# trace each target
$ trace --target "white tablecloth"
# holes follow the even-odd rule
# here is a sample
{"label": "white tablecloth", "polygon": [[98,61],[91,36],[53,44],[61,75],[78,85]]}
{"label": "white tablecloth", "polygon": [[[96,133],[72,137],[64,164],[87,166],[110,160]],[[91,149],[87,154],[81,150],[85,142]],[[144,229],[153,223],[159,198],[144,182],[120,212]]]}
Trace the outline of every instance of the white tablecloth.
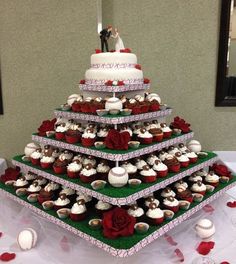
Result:
{"label": "white tablecloth", "polygon": [[7,169],[7,164],[5,159],[0,158],[0,175],[4,174],[6,167]]}
{"label": "white tablecloth", "polygon": [[[0,198],[0,232],[5,233],[0,239],[0,253],[7,251],[17,253],[16,259],[10,263],[24,263],[45,264],[43,263],[51,264],[55,263],[60,264],[84,263],[88,264],[117,263],[130,263],[141,264],[145,263],[152,264],[165,264],[180,263],[174,252],[178,248],[183,252],[185,260],[184,263],[190,264],[195,258],[201,256],[197,253],[196,248],[201,241],[196,235],[194,230],[194,226],[198,219],[207,217],[213,221],[216,227],[216,232],[212,239],[215,243],[215,248],[207,255],[216,261],[217,264],[223,261],[227,261],[232,264],[236,264],[236,256],[235,252],[236,244],[236,209],[227,207],[226,202],[234,198],[226,194],[219,199],[211,204],[214,210],[213,212],[200,211],[168,233],[174,240],[177,244],[174,246],[170,245],[164,237],[160,238],[129,258],[122,259],[116,258],[103,251],[74,235],[48,222],[12,201],[7,199],[1,195]],[[16,237],[18,232],[25,227],[31,227],[38,231],[38,242],[35,248],[27,252],[21,252],[16,244]]]}

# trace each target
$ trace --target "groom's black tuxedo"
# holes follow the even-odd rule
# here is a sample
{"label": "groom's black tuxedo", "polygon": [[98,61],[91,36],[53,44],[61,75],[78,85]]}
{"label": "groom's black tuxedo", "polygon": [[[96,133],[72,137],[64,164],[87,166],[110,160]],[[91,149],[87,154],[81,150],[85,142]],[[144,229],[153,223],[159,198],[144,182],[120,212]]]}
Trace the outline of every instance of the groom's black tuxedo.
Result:
{"label": "groom's black tuxedo", "polygon": [[107,40],[109,39],[111,35],[111,31],[108,31],[108,29],[104,29],[100,32],[101,46],[102,52],[104,52],[104,45],[105,43],[106,51],[109,52],[108,44]]}

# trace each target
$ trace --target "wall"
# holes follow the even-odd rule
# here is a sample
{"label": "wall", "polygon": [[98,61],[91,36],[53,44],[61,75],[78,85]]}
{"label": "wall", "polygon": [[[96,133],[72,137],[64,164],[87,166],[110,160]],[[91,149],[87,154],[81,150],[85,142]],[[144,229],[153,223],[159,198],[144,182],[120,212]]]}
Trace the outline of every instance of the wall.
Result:
{"label": "wall", "polygon": [[214,106],[216,79],[217,57],[218,49],[218,36],[220,13],[220,1],[204,0],[193,1],[185,0],[144,0],[104,0],[103,5],[104,23],[113,25],[119,28],[120,34],[126,46],[132,48],[133,52],[136,53],[144,71],[146,76],[152,80],[152,89],[160,94],[164,101],[174,108],[174,114],[183,117],[192,124],[192,127],[195,132],[195,138],[200,140],[205,149],[214,150],[236,150],[236,107],[228,108],[215,108]]}
{"label": "wall", "polygon": [[0,157],[9,158],[18,153],[23,153],[24,146],[31,141],[31,133],[35,131],[43,119],[53,118],[53,109],[66,101],[67,96],[79,90],[75,87],[79,80],[83,78],[85,69],[89,66],[89,58],[94,49],[97,45],[96,26],[96,6],[93,1],[73,0],[68,1],[48,0],[32,1],[34,0],[0,0],[0,51],[2,74],[2,83],[4,110],[4,115],[0,117]]}

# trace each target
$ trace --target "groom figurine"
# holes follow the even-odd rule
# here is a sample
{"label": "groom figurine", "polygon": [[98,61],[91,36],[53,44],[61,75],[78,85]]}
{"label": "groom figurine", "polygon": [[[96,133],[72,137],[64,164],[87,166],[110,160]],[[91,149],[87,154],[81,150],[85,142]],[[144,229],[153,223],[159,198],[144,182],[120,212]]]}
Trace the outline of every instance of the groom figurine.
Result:
{"label": "groom figurine", "polygon": [[106,51],[109,52],[108,43],[109,42],[107,42],[110,37],[112,33],[112,26],[110,25],[108,26],[106,26],[108,27],[104,29],[100,32],[101,46],[102,52],[104,52],[104,45],[105,43]]}

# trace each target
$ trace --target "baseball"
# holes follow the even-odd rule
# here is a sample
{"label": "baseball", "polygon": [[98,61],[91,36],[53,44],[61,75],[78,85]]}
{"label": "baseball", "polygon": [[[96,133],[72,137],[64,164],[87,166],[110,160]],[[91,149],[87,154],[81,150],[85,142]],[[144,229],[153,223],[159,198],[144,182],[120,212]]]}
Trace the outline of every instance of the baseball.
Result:
{"label": "baseball", "polygon": [[30,157],[31,154],[35,151],[40,148],[40,145],[32,142],[33,143],[28,143],[25,147],[24,152],[26,157]]}
{"label": "baseball", "polygon": [[81,96],[77,94],[73,94],[69,96],[67,100],[67,104],[71,106],[74,102],[75,101]]}
{"label": "baseball", "polygon": [[200,219],[195,226],[195,230],[197,235],[201,238],[203,239],[207,239],[213,236],[215,232],[215,227],[212,221],[208,219]]}
{"label": "baseball", "polygon": [[35,230],[31,228],[27,228],[25,229],[24,229],[19,233],[17,238],[17,242],[21,250],[24,250],[22,251],[33,249],[31,248],[35,247],[37,240],[37,234]]}
{"label": "baseball", "polygon": [[193,152],[197,153],[201,151],[202,148],[200,142],[196,140],[191,140],[187,145],[188,149]]}

